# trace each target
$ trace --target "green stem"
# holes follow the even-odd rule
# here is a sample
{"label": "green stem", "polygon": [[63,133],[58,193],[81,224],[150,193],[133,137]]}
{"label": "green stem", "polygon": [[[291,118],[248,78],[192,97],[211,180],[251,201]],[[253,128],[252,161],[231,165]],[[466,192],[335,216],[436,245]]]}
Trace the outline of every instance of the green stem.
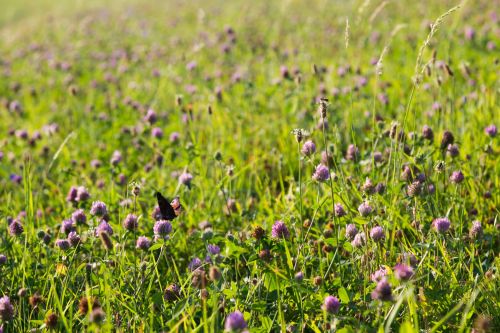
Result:
{"label": "green stem", "polygon": [[300,220],[302,226],[303,216],[303,201],[302,192],[301,173],[301,167],[302,163],[301,162],[301,157],[300,144],[298,141],[297,145],[298,149],[298,155],[299,181],[299,191],[300,211]]}

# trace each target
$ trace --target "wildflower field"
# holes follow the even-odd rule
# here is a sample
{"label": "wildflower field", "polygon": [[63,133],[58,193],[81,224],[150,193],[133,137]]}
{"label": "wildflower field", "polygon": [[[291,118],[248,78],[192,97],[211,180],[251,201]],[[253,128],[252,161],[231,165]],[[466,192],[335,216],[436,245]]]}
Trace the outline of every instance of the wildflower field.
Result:
{"label": "wildflower field", "polygon": [[0,332],[226,332],[500,332],[499,234],[500,176],[500,4],[499,0],[349,1],[138,0],[86,1],[3,1],[0,15]]}

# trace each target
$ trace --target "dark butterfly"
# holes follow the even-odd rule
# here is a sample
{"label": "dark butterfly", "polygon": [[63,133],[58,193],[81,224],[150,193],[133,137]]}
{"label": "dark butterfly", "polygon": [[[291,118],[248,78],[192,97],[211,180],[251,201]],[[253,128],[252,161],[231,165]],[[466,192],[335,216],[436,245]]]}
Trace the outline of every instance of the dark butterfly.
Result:
{"label": "dark butterfly", "polygon": [[176,218],[180,213],[182,207],[181,206],[178,198],[175,198],[170,204],[168,201],[161,193],[157,192],[156,191],[156,196],[160,210],[161,215],[163,220],[170,220],[170,221]]}

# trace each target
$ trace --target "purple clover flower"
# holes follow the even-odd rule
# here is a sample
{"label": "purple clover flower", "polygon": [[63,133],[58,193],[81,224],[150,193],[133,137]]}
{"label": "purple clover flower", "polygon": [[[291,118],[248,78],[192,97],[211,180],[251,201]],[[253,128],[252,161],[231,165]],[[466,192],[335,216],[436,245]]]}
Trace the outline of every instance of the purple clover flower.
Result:
{"label": "purple clover flower", "polygon": [[77,231],[73,231],[69,233],[67,238],[71,246],[76,246],[80,243],[81,239],[81,237],[75,232]]}
{"label": "purple clover flower", "polygon": [[162,219],[161,211],[160,210],[159,206],[155,206],[155,207],[152,213],[151,212],[151,217],[156,221],[158,221]]}
{"label": "purple clover flower", "polygon": [[289,79],[290,77],[290,72],[287,66],[283,65],[281,66],[280,67],[280,76],[284,79]]}
{"label": "purple clover flower", "polygon": [[179,182],[184,185],[189,186],[190,186],[193,178],[193,176],[192,174],[187,172],[183,172],[179,177]]}
{"label": "purple clover flower", "polygon": [[107,214],[107,208],[105,203],[101,201],[94,201],[92,204],[90,211],[90,215],[91,214],[95,216],[102,216]]}
{"label": "purple clover flower", "polygon": [[363,202],[358,208],[358,212],[359,212],[361,216],[365,217],[371,214],[373,210],[373,209],[368,202]]}
{"label": "purple clover flower", "polygon": [[447,152],[450,157],[455,157],[459,155],[459,149],[457,145],[455,144],[449,144],[447,148]]}
{"label": "purple clover flower", "polygon": [[328,167],[322,164],[320,164],[316,167],[315,171],[312,176],[313,180],[317,181],[318,182],[323,182],[329,179],[330,177],[330,173]]}
{"label": "purple clover flower", "polygon": [[22,176],[15,174],[10,174],[9,178],[12,182],[16,184],[20,184],[22,181]]}
{"label": "purple clover flower", "polygon": [[192,259],[188,266],[188,268],[190,271],[194,271],[201,267],[203,263],[202,262],[198,257],[196,257]]}
{"label": "purple clover flower", "polygon": [[474,39],[476,33],[474,29],[472,27],[468,26],[464,28],[464,35],[465,39],[470,41]]}
{"label": "purple clover flower", "polygon": [[96,230],[96,234],[99,235],[99,234],[104,232],[111,236],[112,234],[113,236],[113,230],[109,223],[105,221],[103,221],[97,226]]}
{"label": "purple clover flower", "polygon": [[346,227],[346,238],[350,239],[351,241],[357,235],[358,231],[355,225],[353,224],[348,224]]}
{"label": "purple clover flower", "polygon": [[434,229],[438,232],[441,233],[445,233],[449,229],[451,224],[450,220],[446,217],[441,217],[443,218],[438,218],[434,219],[433,224]]}
{"label": "purple clover flower", "polygon": [[163,138],[163,132],[161,128],[157,127],[156,127],[152,129],[151,132],[152,137],[155,138],[159,139]]}
{"label": "purple clover flower", "polygon": [[159,238],[167,238],[169,234],[170,234],[172,230],[172,226],[170,222],[165,220],[160,220],[155,223],[153,228],[155,236]]}
{"label": "purple clover flower", "polygon": [[334,206],[334,212],[335,216],[340,217],[342,217],[346,215],[347,214],[342,204],[338,203],[337,202]]}
{"label": "purple clover flower", "polygon": [[9,321],[13,319],[14,317],[14,308],[10,301],[9,297],[8,296],[4,296],[0,298],[0,318],[4,321]]}
{"label": "purple clover flower", "polygon": [[90,195],[87,189],[83,186],[79,186],[77,189],[76,201],[78,202],[82,202],[88,200],[90,197]]}
{"label": "purple clover flower", "polygon": [[383,228],[379,226],[376,226],[372,228],[370,232],[370,237],[371,237],[373,241],[378,242],[384,239],[385,238],[385,234]]}
{"label": "purple clover flower", "polygon": [[473,222],[472,226],[469,231],[469,234],[470,238],[475,239],[479,238],[483,233],[481,222],[476,220],[476,221]]}
{"label": "purple clover flower", "polygon": [[180,139],[180,134],[177,132],[172,132],[170,135],[169,139],[171,143],[177,143]]}
{"label": "purple clover flower", "polygon": [[313,141],[309,140],[304,143],[301,150],[302,154],[307,155],[305,156],[310,156],[316,152],[316,146]]}
{"label": "purple clover flower", "polygon": [[68,192],[67,197],[66,195],[66,200],[69,202],[75,202],[76,200],[77,195],[77,191],[78,191],[76,187],[72,186]]}
{"label": "purple clover flower", "polygon": [[144,121],[149,122],[147,123],[154,124],[157,120],[157,116],[155,111],[151,109],[148,109],[145,116],[144,117]]}
{"label": "purple clover flower", "polygon": [[20,102],[16,100],[14,100],[9,103],[9,110],[13,112],[18,112],[18,113],[22,111],[23,109]]}
{"label": "purple clover flower", "polygon": [[225,331],[233,331],[245,329],[247,326],[247,324],[242,313],[239,311],[234,311],[227,316],[225,322]]}
{"label": "purple clover flower", "polygon": [[337,297],[331,296],[330,295],[326,297],[324,301],[323,308],[325,311],[331,314],[333,314],[337,313],[340,307],[340,302]]}
{"label": "purple clover flower", "polygon": [[20,130],[16,130],[15,134],[17,138],[22,139],[24,140],[28,138],[28,132],[24,129],[18,129]]}
{"label": "purple clover flower", "polygon": [[22,225],[18,219],[14,219],[9,225],[9,231],[11,236],[19,236],[23,233],[24,229]]}
{"label": "purple clover flower", "polygon": [[376,271],[372,274],[371,275],[371,280],[376,283],[377,283],[386,277],[387,273],[387,272],[385,268],[380,268],[380,269]]}
{"label": "purple clover flower", "polygon": [[462,172],[460,171],[453,171],[450,177],[450,181],[455,184],[460,184],[464,179],[465,178]]}
{"label": "purple clover flower", "polygon": [[414,274],[413,268],[404,264],[399,264],[394,267],[394,269],[395,275],[397,279],[405,281],[409,280]]}
{"label": "purple clover flower", "polygon": [[67,235],[72,231],[75,229],[73,220],[69,219],[65,219],[67,220],[63,220],[61,226],[61,232],[66,234]]}
{"label": "purple clover flower", "polygon": [[68,240],[66,239],[57,239],[55,243],[56,246],[60,249],[64,251],[69,249],[70,248],[70,244]]}
{"label": "purple clover flower", "polygon": [[190,71],[194,70],[197,66],[197,62],[196,61],[192,61],[188,63],[187,62],[186,68],[189,72]]}
{"label": "purple clover flower", "polygon": [[272,227],[272,237],[277,239],[282,238],[289,238],[290,234],[288,229],[285,223],[279,220],[275,222]]}
{"label": "purple clover flower", "polygon": [[151,244],[151,243],[150,239],[144,236],[139,236],[136,243],[136,248],[140,249],[144,251],[148,250],[150,248]]}
{"label": "purple clover flower", "polygon": [[376,300],[387,301],[391,301],[392,299],[392,290],[391,286],[387,281],[385,278],[378,282],[376,287],[374,291],[371,294],[372,299]]}
{"label": "purple clover flower", "polygon": [[138,219],[136,215],[132,214],[128,214],[124,220],[123,223],[123,227],[127,230],[132,231],[138,228]]}
{"label": "purple clover flower", "polygon": [[90,164],[92,168],[97,169],[101,167],[102,166],[102,162],[101,161],[97,159],[93,159],[90,163]]}
{"label": "purple clover flower", "polygon": [[352,242],[351,243],[352,246],[356,248],[360,248],[364,246],[366,243],[366,237],[364,232],[362,232],[357,234],[356,234]]}
{"label": "purple clover flower", "polygon": [[208,252],[212,255],[216,255],[220,254],[220,247],[216,245],[209,244],[207,247]]}
{"label": "purple clover flower", "polygon": [[424,139],[431,141],[434,139],[434,134],[432,128],[427,125],[424,125],[422,131],[422,135]]}
{"label": "purple clover flower", "polygon": [[487,135],[491,137],[495,137],[496,136],[498,131],[497,132],[497,127],[493,124],[488,126],[484,129],[484,130]]}
{"label": "purple clover flower", "polygon": [[372,156],[373,156],[373,160],[378,163],[382,162],[383,158],[383,156],[382,152],[378,151],[377,151],[375,152],[374,152]]}
{"label": "purple clover flower", "polygon": [[72,213],[71,218],[75,224],[85,224],[87,220],[86,216],[83,209],[78,209]]}
{"label": "purple clover flower", "polygon": [[122,155],[120,151],[116,150],[115,150],[112,155],[111,159],[110,160],[111,165],[116,166],[122,161]]}
{"label": "purple clover flower", "polygon": [[359,155],[359,150],[355,145],[351,144],[350,144],[347,149],[346,154],[346,160],[355,161],[358,159]]}

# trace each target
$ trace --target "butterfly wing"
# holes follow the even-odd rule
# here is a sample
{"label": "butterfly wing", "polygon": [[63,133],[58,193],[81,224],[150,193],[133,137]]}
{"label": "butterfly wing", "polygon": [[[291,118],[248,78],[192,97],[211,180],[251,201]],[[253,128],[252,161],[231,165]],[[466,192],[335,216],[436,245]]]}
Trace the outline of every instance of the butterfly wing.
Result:
{"label": "butterfly wing", "polygon": [[177,216],[174,209],[168,201],[161,193],[157,192],[156,191],[156,196],[162,217],[163,219],[168,220],[172,220]]}
{"label": "butterfly wing", "polygon": [[180,203],[179,197],[175,197],[170,203],[175,212],[176,216],[179,216],[182,211],[182,205]]}

